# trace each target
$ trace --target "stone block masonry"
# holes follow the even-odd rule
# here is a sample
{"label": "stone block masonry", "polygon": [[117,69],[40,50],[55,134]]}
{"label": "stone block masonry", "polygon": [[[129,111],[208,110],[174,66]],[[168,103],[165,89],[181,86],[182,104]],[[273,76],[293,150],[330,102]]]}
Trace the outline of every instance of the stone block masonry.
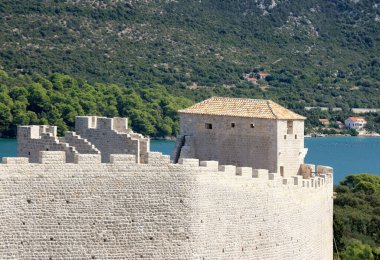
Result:
{"label": "stone block masonry", "polygon": [[91,116],[85,116],[81,117],[76,117],[75,129],[77,134],[91,142],[96,148],[100,150],[102,157],[102,162],[110,162],[110,154],[136,154],[136,162],[144,162],[146,155],[150,149],[150,140],[140,134],[135,133],[130,129],[128,127],[128,122],[127,118],[110,118]]}
{"label": "stone block masonry", "polygon": [[134,154],[115,154],[110,157],[111,163],[102,163],[98,154],[77,154],[73,163],[66,163],[64,151],[41,151],[38,155],[38,163],[29,163],[27,158],[4,158],[0,168],[0,259],[7,259],[295,259],[332,259],[332,215],[333,197],[331,168],[318,166],[320,175],[309,179],[295,178],[282,178],[276,173],[245,167],[241,168],[229,165],[218,165],[218,162],[183,158],[176,164],[171,164],[167,157],[154,153],[146,154],[147,164],[136,163]]}
{"label": "stone block masonry", "polygon": [[34,125],[30,126],[24,126],[18,127],[17,139],[18,145],[18,156],[23,157],[28,157],[31,163],[35,163],[39,162],[39,151],[63,151],[66,153],[66,157],[67,162],[73,162],[76,153],[78,153],[75,147],[71,146],[66,143],[61,141],[57,136],[57,130],[56,126],[48,126],[42,125],[40,126]]}
{"label": "stone block masonry", "polygon": [[[55,126],[26,126],[18,128],[18,151],[20,158],[3,158],[0,167],[0,259],[324,259],[333,259],[333,227],[332,223],[333,203],[333,168],[326,166],[305,165],[302,160],[306,154],[303,141],[303,118],[272,102],[259,100],[229,100],[229,110],[216,98],[206,102],[202,105],[207,113],[219,113],[214,115],[186,113],[181,115],[181,132],[176,145],[173,165],[168,156],[150,151],[149,139],[128,129],[127,118],[76,117],[76,132],[67,132],[64,137],[57,137]],[[229,115],[231,108],[235,110],[234,115]]]}
{"label": "stone block masonry", "polygon": [[180,121],[180,131],[173,154],[173,159],[175,163],[181,158],[197,158],[201,160],[216,160],[224,164],[230,164],[241,167],[251,167],[263,169],[267,169],[271,172],[278,172],[284,177],[289,177],[299,170],[300,165],[303,164],[307,151],[304,147],[304,117],[293,112],[269,100],[235,98],[213,97],[179,111]]}
{"label": "stone block masonry", "polygon": [[136,162],[144,163],[148,156],[150,149],[150,140],[140,134],[135,133],[127,127],[128,118],[108,118],[92,116],[87,117],[76,117],[76,132],[66,132],[64,137],[57,137],[57,128],[54,126],[39,126],[35,125],[18,127],[18,134],[17,138],[18,144],[18,156],[24,157],[28,157],[31,162],[35,163],[39,161],[39,151],[65,151],[67,162],[73,163],[77,154],[100,154],[102,162],[110,162],[110,154],[134,154]]}

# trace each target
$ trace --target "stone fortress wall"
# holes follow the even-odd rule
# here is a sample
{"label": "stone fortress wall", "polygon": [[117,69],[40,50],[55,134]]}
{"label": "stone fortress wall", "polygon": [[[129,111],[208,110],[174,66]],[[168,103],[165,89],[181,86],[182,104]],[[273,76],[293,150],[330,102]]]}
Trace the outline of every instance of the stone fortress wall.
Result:
{"label": "stone fortress wall", "polygon": [[137,154],[136,158],[137,162],[144,162],[146,154],[150,149],[150,145],[149,138],[146,138],[140,134],[134,132],[128,128],[128,118],[108,118],[92,116],[83,116],[81,117],[76,117],[75,129],[77,134],[91,141],[101,152],[102,158],[102,162],[109,162],[110,154]]}
{"label": "stone fortress wall", "polygon": [[247,167],[223,166],[214,161],[199,161],[195,159],[181,159],[179,164],[171,164],[168,157],[155,153],[147,153],[148,164],[137,164],[132,155],[112,155],[110,163],[102,163],[99,154],[77,154],[75,163],[66,163],[65,152],[41,151],[39,163],[29,163],[27,158],[4,158],[0,168],[1,211],[0,218],[0,255],[2,259],[287,259],[332,259],[332,187],[331,168],[319,166],[319,171],[328,172],[318,177],[304,180],[300,175],[285,179],[265,170],[255,170]]}
{"label": "stone fortress wall", "polygon": [[150,148],[150,142],[148,138],[134,132],[128,128],[128,122],[127,118],[109,118],[93,116],[81,116],[76,118],[76,132],[66,132],[64,137],[57,137],[57,126],[38,126],[34,125],[30,126],[22,126],[18,128],[17,143],[18,141],[18,156],[23,157],[29,157],[31,162],[36,163],[39,159],[39,151],[66,151],[66,162],[74,162],[75,154],[100,154],[103,162],[110,162],[110,154],[131,154],[136,155],[136,162],[144,162],[146,155]]}
{"label": "stone fortress wall", "polygon": [[66,154],[66,158],[67,162],[74,162],[75,155],[79,153],[100,154],[100,153],[91,143],[72,132],[66,132],[65,137],[61,138],[57,137],[57,126],[49,126],[43,125],[39,126],[33,125],[31,126],[23,126],[18,128],[17,140],[18,144],[18,156],[23,157],[29,157],[30,162],[35,163],[39,162],[39,151],[64,151]]}
{"label": "stone fortress wall", "polygon": [[[316,177],[304,179],[300,175],[284,178],[267,170],[219,164],[215,161],[204,161],[182,158],[174,165],[167,156],[149,151],[149,139],[140,139],[147,142],[145,153],[130,147],[104,158],[100,152],[86,153],[87,146],[102,151],[102,147],[94,145],[94,141],[70,132],[66,142],[55,138],[62,146],[75,148],[76,140],[83,146],[84,140],[90,144],[70,153],[66,150],[46,151],[45,137],[55,137],[55,128],[44,127],[32,128],[36,143],[31,142],[31,154],[24,157],[4,158],[0,168],[0,211],[0,259],[332,259],[333,234],[332,226],[333,192],[332,168],[324,166],[303,165],[304,171],[310,173],[318,173]],[[124,129],[126,122],[120,119],[113,121],[88,117],[83,119],[84,128],[99,129],[89,131],[93,136],[105,134],[119,128]],[[26,131],[29,135],[28,128],[20,128],[21,132]],[[141,138],[132,134],[129,138]],[[105,137],[101,144],[107,142]]]}

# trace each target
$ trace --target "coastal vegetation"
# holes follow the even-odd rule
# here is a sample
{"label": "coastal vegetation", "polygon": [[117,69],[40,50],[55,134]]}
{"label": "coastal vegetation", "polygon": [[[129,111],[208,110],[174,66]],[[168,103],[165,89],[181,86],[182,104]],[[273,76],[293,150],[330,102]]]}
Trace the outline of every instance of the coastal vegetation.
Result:
{"label": "coastal vegetation", "polygon": [[172,136],[177,134],[179,126],[178,125],[177,110],[190,105],[191,101],[185,98],[169,94],[166,88],[157,84],[150,87],[121,86],[100,83],[90,84],[82,80],[77,80],[69,76],[60,74],[53,74],[47,77],[43,77],[37,74],[29,75],[20,75],[16,77],[10,77],[5,72],[0,70],[0,134],[4,137],[15,137],[17,125],[38,124],[44,124],[57,125],[59,134],[67,130],[73,130],[76,115],[99,115],[111,117],[120,116],[129,118],[130,126],[139,133],[156,137]]}
{"label": "coastal vegetation", "polygon": [[367,174],[348,175],[339,185],[335,187],[336,195],[334,202],[334,217],[335,259],[338,259],[338,253],[341,260],[357,260],[366,259],[371,260],[380,259],[380,176]]}
{"label": "coastal vegetation", "polygon": [[[131,127],[137,132],[154,137],[160,137],[175,136],[179,130],[177,110],[187,107],[194,103],[215,95],[238,97],[261,98],[270,98],[285,106],[291,108],[298,113],[306,116],[305,131],[308,135],[314,131],[324,134],[344,134],[357,135],[355,131],[338,129],[334,124],[326,130],[317,119],[328,118],[331,122],[342,121],[352,114],[349,110],[335,111],[322,111],[318,109],[307,111],[300,107],[295,107],[292,102],[288,102],[275,95],[269,97],[261,90],[255,90],[248,95],[241,92],[226,91],[222,92],[215,89],[183,89],[174,91],[166,86],[157,83],[149,86],[141,86],[136,83],[128,86],[114,84],[96,83],[90,83],[82,79],[77,79],[71,76],[57,73],[45,76],[35,73],[30,75],[20,74],[12,76],[0,69],[0,135],[4,137],[15,137],[17,125],[36,124],[46,124],[57,125],[59,134],[67,130],[72,130],[74,126],[75,116],[82,115],[99,115],[111,117],[118,116],[129,118]],[[380,114],[367,114],[368,128],[373,131],[380,132]]]}

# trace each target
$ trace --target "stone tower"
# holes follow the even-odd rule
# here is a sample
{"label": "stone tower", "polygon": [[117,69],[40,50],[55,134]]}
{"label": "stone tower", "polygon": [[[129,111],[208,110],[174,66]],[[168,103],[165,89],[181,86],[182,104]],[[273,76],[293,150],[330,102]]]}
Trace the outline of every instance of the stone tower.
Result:
{"label": "stone tower", "polygon": [[223,164],[229,164],[243,167],[244,166],[267,169],[271,172],[276,172],[285,177],[297,174],[307,152],[304,146],[304,122],[305,118],[269,100],[234,98],[214,97],[180,111],[180,134],[177,139],[176,147],[174,153],[174,163],[180,158],[196,158],[202,160],[215,160]]}

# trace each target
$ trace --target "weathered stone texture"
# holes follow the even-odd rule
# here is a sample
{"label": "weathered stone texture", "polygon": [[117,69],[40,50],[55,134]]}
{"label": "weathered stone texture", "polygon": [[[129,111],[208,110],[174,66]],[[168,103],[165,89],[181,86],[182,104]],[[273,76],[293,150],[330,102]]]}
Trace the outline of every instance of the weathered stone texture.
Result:
{"label": "weathered stone texture", "polygon": [[83,116],[79,117],[76,117],[75,129],[77,134],[91,142],[101,153],[102,162],[110,162],[110,154],[136,154],[136,162],[144,162],[146,155],[150,150],[150,143],[149,138],[144,137],[140,134],[135,133],[130,129],[128,129],[127,122],[127,118],[110,118],[91,116]]}
{"label": "weathered stone texture", "polygon": [[[276,121],[263,119],[220,116],[198,115],[180,115],[180,137],[185,136],[189,139],[185,141],[185,145],[191,148],[191,154],[183,154],[181,150],[181,157],[190,157],[197,158],[201,160],[216,160],[224,164],[230,164],[238,166],[248,166],[258,168],[267,168],[271,171],[276,171],[276,165],[269,160],[276,157]],[[213,129],[207,129],[205,124],[211,124]],[[253,129],[250,125],[253,124]]]}
{"label": "weathered stone texture", "polygon": [[78,152],[78,153],[85,154],[100,154],[100,151],[92,144],[87,140],[76,134],[75,132],[67,131],[65,134],[64,138],[60,139],[64,142],[75,148]]}
{"label": "weathered stone texture", "polygon": [[[332,178],[329,167],[320,167],[321,177],[304,180],[298,177],[285,179],[263,170],[220,165],[214,161],[199,161],[195,159],[181,159],[180,164],[158,163],[162,158],[153,152],[148,159],[152,164],[137,164],[132,162],[133,155],[111,155],[113,163],[100,163],[99,155],[89,154],[76,157],[76,163],[64,163],[64,152],[41,152],[42,164],[32,164],[22,159],[4,159],[0,167],[0,259],[202,259],[332,259]],[[49,159],[55,162],[50,164],[44,163]],[[288,180],[285,185],[282,180]]]}
{"label": "weathered stone texture", "polygon": [[69,144],[61,142],[57,136],[57,130],[56,126],[49,126],[41,125],[39,126],[35,125],[30,126],[24,126],[18,127],[17,138],[18,145],[17,146],[18,152],[18,156],[23,157],[28,157],[30,162],[35,163],[39,162],[40,157],[39,156],[39,151],[64,151],[66,154],[66,158],[65,156],[67,162],[73,162],[77,151],[74,146],[69,146]]}
{"label": "weathered stone texture", "polygon": [[[304,146],[304,120],[296,120],[292,121],[292,128],[288,130],[288,121],[284,120],[277,120],[277,168],[273,171],[279,173],[283,172],[285,176],[291,176],[296,174],[300,170],[300,165],[304,163],[304,159],[308,150]],[[283,170],[280,168],[283,167]]]}
{"label": "weathered stone texture", "polygon": [[[267,169],[271,172],[277,172],[287,176],[291,176],[297,173],[301,164],[303,164],[307,149],[304,148],[304,124],[303,120],[279,120],[223,116],[188,114],[180,114],[180,134],[177,140],[173,157],[175,161],[180,158],[197,158],[201,160],[216,160],[224,164],[229,164],[243,167],[247,166],[256,168]],[[292,128],[288,129],[288,123],[291,123]]]}

